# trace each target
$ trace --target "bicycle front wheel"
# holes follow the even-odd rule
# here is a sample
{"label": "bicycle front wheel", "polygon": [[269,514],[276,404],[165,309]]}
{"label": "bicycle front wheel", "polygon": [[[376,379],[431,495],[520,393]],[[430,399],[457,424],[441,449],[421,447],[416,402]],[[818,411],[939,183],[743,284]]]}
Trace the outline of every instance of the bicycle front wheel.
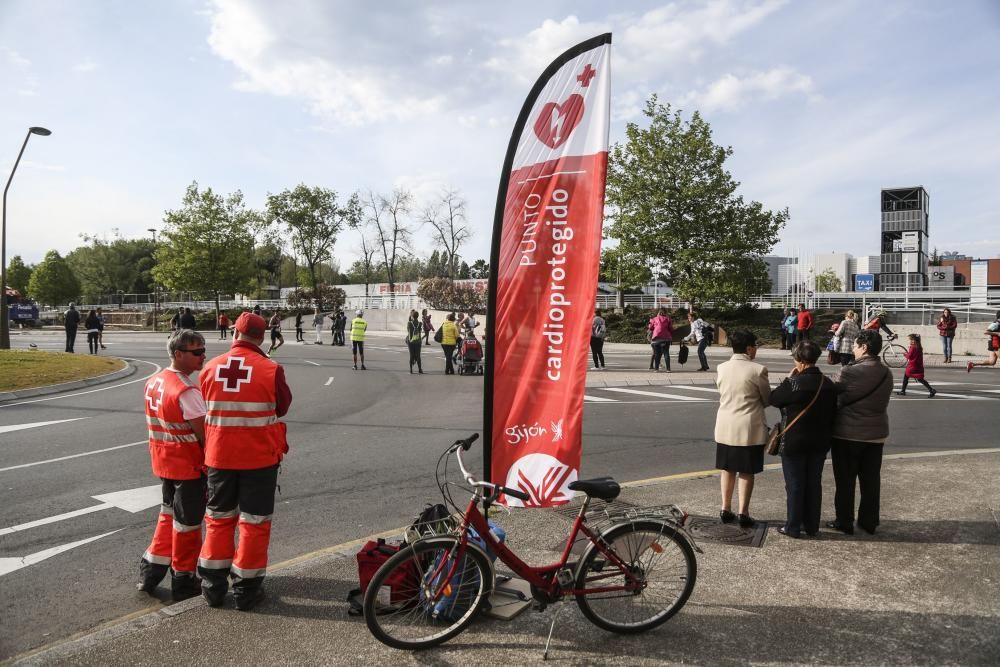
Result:
{"label": "bicycle front wheel", "polygon": [[899,344],[891,343],[883,348],[882,356],[883,362],[888,366],[894,368],[901,368],[905,366],[907,362],[905,356],[906,348]]}
{"label": "bicycle front wheel", "polygon": [[363,608],[366,624],[374,637],[390,647],[407,650],[427,648],[440,644],[460,633],[478,614],[492,589],[494,572],[488,558],[479,548],[466,544],[462,557],[458,557],[459,541],[456,537],[443,536],[418,541],[400,550],[382,565],[370,582],[365,595]]}
{"label": "bicycle front wheel", "polygon": [[653,520],[617,524],[603,534],[604,544],[627,566],[630,577],[592,544],[580,563],[576,580],[576,589],[627,586],[624,590],[576,594],[577,602],[584,616],[597,626],[616,633],[629,634],[643,632],[664,623],[681,609],[688,599],[695,585],[697,570],[695,555],[688,541],[669,523]]}

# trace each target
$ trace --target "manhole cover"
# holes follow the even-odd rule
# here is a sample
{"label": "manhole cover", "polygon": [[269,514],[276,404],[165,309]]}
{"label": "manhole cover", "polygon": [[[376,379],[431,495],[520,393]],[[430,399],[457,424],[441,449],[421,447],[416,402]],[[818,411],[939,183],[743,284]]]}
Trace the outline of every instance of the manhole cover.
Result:
{"label": "manhole cover", "polygon": [[748,529],[741,528],[737,523],[722,524],[720,518],[692,515],[688,519],[686,526],[689,531],[696,541],[705,541],[726,544],[736,546],[755,547],[759,548],[763,546],[767,533],[768,523],[763,521],[756,521],[755,526]]}

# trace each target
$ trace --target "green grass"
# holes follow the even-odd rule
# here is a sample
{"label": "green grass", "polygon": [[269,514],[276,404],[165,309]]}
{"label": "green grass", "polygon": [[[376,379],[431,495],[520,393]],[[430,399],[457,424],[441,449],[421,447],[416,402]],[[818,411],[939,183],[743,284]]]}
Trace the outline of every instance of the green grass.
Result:
{"label": "green grass", "polygon": [[14,391],[90,378],[110,373],[125,367],[125,362],[119,358],[34,350],[0,350],[0,392]]}

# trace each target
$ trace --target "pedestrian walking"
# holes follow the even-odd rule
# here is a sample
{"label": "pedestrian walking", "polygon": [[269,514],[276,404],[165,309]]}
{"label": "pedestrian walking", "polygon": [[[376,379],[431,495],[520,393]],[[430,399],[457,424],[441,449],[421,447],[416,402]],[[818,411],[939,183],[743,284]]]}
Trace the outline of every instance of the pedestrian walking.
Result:
{"label": "pedestrian walking", "polygon": [[296,342],[304,342],[303,319],[303,314],[301,310],[297,308],[295,318],[295,324]]}
{"label": "pedestrian walking", "polygon": [[792,308],[788,308],[788,315],[785,319],[786,339],[787,348],[789,351],[796,341],[797,326],[798,318],[797,311]]}
{"label": "pedestrian walking", "polygon": [[318,305],[313,320],[313,324],[315,331],[315,337],[314,344],[322,345],[322,332],[324,320],[324,316],[320,311]]}
{"label": "pedestrian walking", "polygon": [[778,328],[780,336],[782,350],[791,349],[791,344],[789,344],[789,333],[786,326],[786,321],[791,312],[789,308],[784,308],[781,316],[779,320]]}
{"label": "pedestrian walking", "polygon": [[99,307],[96,309],[96,313],[98,321],[98,342],[101,349],[106,349],[106,347],[103,343],[103,333],[105,326],[105,317],[102,309],[103,308]]}
{"label": "pedestrian walking", "polygon": [[195,317],[190,308],[184,308],[179,318],[179,328],[194,330],[197,326]]}
{"label": "pedestrian walking", "polygon": [[361,370],[367,370],[364,361],[364,341],[367,327],[367,323],[363,318],[363,310],[356,310],[356,317],[352,320],[351,325],[352,331],[351,335],[352,345],[353,369],[358,371],[358,358],[360,354]]}
{"label": "pedestrian walking", "polygon": [[340,346],[345,346],[345,331],[347,320],[346,314],[344,313],[342,309],[338,309],[334,319],[336,327],[336,334],[334,344]]}
{"label": "pedestrian walking", "polygon": [[697,342],[697,354],[700,364],[699,371],[708,371],[709,367],[705,350],[711,341],[707,333],[708,323],[698,316],[694,310],[688,312],[688,319],[691,329],[689,335],[685,338],[690,342]]}
{"label": "pedestrian walking", "polygon": [[994,322],[990,324],[984,333],[988,337],[987,342],[987,347],[988,355],[986,361],[976,362],[968,362],[967,367],[967,372],[971,372],[972,369],[977,366],[996,366],[1000,353],[1000,311],[997,311]]}
{"label": "pedestrian walking", "polygon": [[857,525],[870,534],[874,533],[879,522],[880,490],[880,473],[884,444],[889,434],[889,422],[887,410],[894,383],[891,370],[878,359],[882,348],[882,336],[874,329],[863,329],[855,339],[853,349],[855,362],[841,368],[834,380],[839,395],[837,414],[834,422],[831,455],[836,488],[835,495],[836,519],[826,524],[829,528],[853,535],[855,522],[855,489],[860,488],[860,499],[857,511]]}
{"label": "pedestrian walking", "polygon": [[93,355],[98,354],[99,326],[99,322],[95,309],[90,309],[84,323],[85,329],[86,330],[89,353]]}
{"label": "pedestrian walking", "polygon": [[922,384],[928,390],[930,398],[933,398],[937,392],[929,385],[924,376],[924,370],[923,351],[919,334],[909,334],[909,346],[904,355],[907,360],[901,387],[897,394],[901,396],[906,396],[906,389],[910,379],[916,380]]}
{"label": "pedestrian walking", "polygon": [[671,373],[670,354],[670,349],[673,333],[673,326],[665,308],[661,307],[655,316],[651,318],[647,326],[652,350],[653,372],[660,372],[661,356],[665,366],[665,372]]}
{"label": "pedestrian walking", "polygon": [[75,304],[71,302],[67,310],[64,314],[64,325],[66,336],[65,352],[70,353],[74,353],[75,339],[81,318],[80,312],[76,309]]}
{"label": "pedestrian walking", "polygon": [[445,358],[445,375],[452,375],[455,373],[453,359],[455,348],[458,341],[458,329],[455,322],[455,314],[452,312],[447,315],[445,320],[441,325],[439,331],[441,337],[440,342]]}
{"label": "pedestrian walking", "polygon": [[592,321],[592,329],[591,333],[590,344],[594,366],[594,370],[601,370],[605,368],[605,359],[603,351],[604,341],[607,333],[606,322],[601,316],[599,310],[595,310],[595,315]]}
{"label": "pedestrian walking", "polygon": [[411,375],[416,364],[418,373],[422,375],[421,351],[424,328],[419,313],[415,310],[411,310],[410,316],[407,322],[407,330],[406,341],[409,351],[409,371]]}
{"label": "pedestrian walking", "polygon": [[781,410],[783,427],[780,452],[786,492],[786,520],[784,525],[778,528],[778,532],[791,538],[799,538],[803,532],[811,537],[817,535],[820,524],[822,501],[822,473],[827,453],[831,445],[831,434],[837,406],[837,393],[833,385],[815,365],[822,352],[817,344],[809,340],[796,343],[791,352],[795,364],[789,375],[771,392],[769,403]]}
{"label": "pedestrian walking", "polygon": [[944,308],[938,321],[937,326],[942,345],[944,359],[944,363],[952,363],[952,358],[953,342],[955,337],[958,324],[956,319],[949,308]]}
{"label": "pedestrian walking", "polygon": [[431,321],[431,316],[426,308],[422,312],[422,321],[424,333],[424,343],[429,346],[431,333],[435,331]]}
{"label": "pedestrian walking", "polygon": [[[211,607],[222,606],[231,577],[236,609],[249,612],[264,596],[263,583],[266,571],[279,464],[288,450],[285,423],[278,420],[288,412],[292,399],[282,366],[265,357],[262,349],[267,323],[258,315],[243,312],[235,323],[234,341],[230,350],[208,362],[199,377],[207,408],[205,423],[205,460],[208,488],[205,540],[198,559],[198,571],[202,578],[202,594]],[[235,546],[234,531],[239,532],[239,544]]]}
{"label": "pedestrian walking", "polygon": [[153,474],[160,479],[162,502],[151,542],[140,561],[137,589],[152,595],[169,570],[171,574],[171,593],[174,601],[181,600],[201,594],[201,582],[196,575],[197,560],[202,544],[201,527],[206,507],[206,480],[204,472],[204,425],[207,409],[200,387],[190,376],[204,366],[206,348],[203,336],[195,331],[182,330],[171,335],[166,345],[171,365],[150,378],[144,386],[145,409],[150,454]]}
{"label": "pedestrian walking", "polygon": [[814,324],[812,313],[806,308],[805,304],[801,303],[798,306],[796,329],[796,341],[807,340],[811,338],[811,330]]}
{"label": "pedestrian walking", "polygon": [[218,324],[220,335],[220,340],[226,340],[228,336],[229,330],[231,324],[230,320],[225,312],[221,312],[218,318]]}
{"label": "pedestrian walking", "polygon": [[[755,522],[750,515],[750,503],[756,474],[762,472],[764,448],[767,437],[765,412],[770,396],[767,367],[753,361],[757,352],[757,340],[753,333],[744,329],[737,329],[728,337],[733,351],[732,359],[719,365],[716,382],[720,395],[720,403],[716,419],[714,434],[716,445],[716,468],[721,470],[720,480],[722,501],[720,518],[724,524],[736,520],[743,529],[753,527]],[[732,513],[732,495],[738,481],[739,513]]]}
{"label": "pedestrian walking", "polygon": [[270,318],[268,323],[268,327],[270,331],[270,345],[268,350],[266,356],[270,357],[272,353],[282,346],[284,342],[283,336],[281,330],[281,320],[280,309],[276,309]]}
{"label": "pedestrian walking", "polygon": [[857,314],[852,310],[847,310],[837,329],[834,339],[834,349],[837,354],[837,359],[842,366],[846,365],[854,361],[854,342],[861,329],[858,320]]}
{"label": "pedestrian walking", "polygon": [[[178,308],[177,312],[173,316],[170,321],[171,333],[177,331],[181,328],[180,323],[180,319],[183,313],[183,308]],[[170,335],[168,332],[168,336]]]}

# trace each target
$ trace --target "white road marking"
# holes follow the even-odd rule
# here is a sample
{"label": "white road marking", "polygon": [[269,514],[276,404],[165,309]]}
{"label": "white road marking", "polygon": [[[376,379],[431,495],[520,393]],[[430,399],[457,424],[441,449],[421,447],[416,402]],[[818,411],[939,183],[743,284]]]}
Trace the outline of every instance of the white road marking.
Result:
{"label": "white road marking", "polygon": [[117,388],[146,380],[162,370],[161,366],[152,362],[143,360],[123,357],[122,359],[128,361],[135,361],[148,364],[155,366],[156,370],[148,375],[141,378],[101,388],[61,395],[22,401],[14,403],[8,403],[0,404],[0,408],[5,408],[28,404],[64,399]]}
{"label": "white road marking", "polygon": [[0,434],[50,425],[76,421],[89,418],[90,417],[81,417],[68,419],[47,421],[21,424],[4,426],[0,426]]}
{"label": "white road marking", "polygon": [[973,391],[977,391],[987,393],[1000,394],[1000,390],[977,390],[979,389]]}
{"label": "white road marking", "polygon": [[718,394],[719,390],[715,387],[686,385],[671,385],[670,388],[673,389],[680,389],[692,391],[696,391],[712,393]]}
{"label": "white road marking", "polygon": [[12,470],[36,466],[51,463],[87,456],[144,444],[148,444],[148,440],[144,440],[122,445],[65,456],[46,460],[0,468],[0,472],[4,472]]}
{"label": "white road marking", "polygon": [[95,541],[118,532],[123,529],[119,529],[107,533],[51,548],[21,557],[10,557],[0,558],[0,576],[6,575],[26,567],[33,565],[64,552]]}
{"label": "white road marking", "polygon": [[[991,398],[964,394],[959,394],[940,392],[936,392],[936,396],[955,399],[972,400],[992,400]],[[908,394],[904,397],[895,397],[893,398],[909,399],[910,395]],[[927,396],[922,396],[919,394],[913,398],[927,398]],[[910,391],[914,389],[913,385],[910,385]]]}
{"label": "white road marking", "polygon": [[322,366],[319,363],[308,360],[304,360],[305,362],[311,364],[315,366]]}
{"label": "white road marking", "polygon": [[698,398],[674,394],[652,392],[627,388],[613,387],[615,388],[606,388],[603,390],[608,391],[632,394],[637,395],[654,397],[662,399],[684,401],[704,402],[709,399]]}
{"label": "white road marking", "polygon": [[594,402],[598,403],[611,402],[618,402],[616,399],[606,398],[588,395],[584,395],[584,402]]}
{"label": "white road marking", "polygon": [[326,383],[325,382],[324,386],[329,386],[333,383],[334,379],[334,376],[330,376]]}
{"label": "white road marking", "polygon": [[135,513],[162,504],[162,484],[154,485],[105,494],[91,496],[94,500],[102,501],[101,505],[92,506],[14,526],[0,528],[0,535],[5,535],[99,511],[115,508],[122,509],[131,513]]}

